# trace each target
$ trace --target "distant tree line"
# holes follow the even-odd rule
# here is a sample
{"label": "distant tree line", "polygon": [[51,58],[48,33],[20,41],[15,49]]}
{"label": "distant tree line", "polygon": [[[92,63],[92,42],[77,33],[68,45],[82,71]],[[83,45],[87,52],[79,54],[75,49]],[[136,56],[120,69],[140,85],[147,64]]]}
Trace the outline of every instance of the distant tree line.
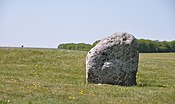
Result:
{"label": "distant tree line", "polygon": [[91,44],[79,43],[75,44],[77,43],[64,43],[66,44],[61,44],[57,47],[60,49],[76,50],[87,51],[89,51],[92,47],[92,45]]}
{"label": "distant tree line", "polygon": [[155,52],[153,53],[158,52],[175,52],[175,41],[169,41],[171,42],[167,41],[159,41],[157,40],[155,41],[143,39],[139,39],[137,40],[139,47],[138,46],[139,52],[144,53],[151,53]]}
{"label": "distant tree line", "polygon": [[[145,39],[137,39],[138,47],[139,52],[142,53],[152,53],[167,52],[175,52],[175,41],[162,41],[154,40],[156,41]],[[69,43],[61,44],[57,47],[60,49],[62,49],[77,50],[88,51],[97,44],[99,44],[97,43],[101,40],[99,40],[95,41],[93,44],[77,43]]]}

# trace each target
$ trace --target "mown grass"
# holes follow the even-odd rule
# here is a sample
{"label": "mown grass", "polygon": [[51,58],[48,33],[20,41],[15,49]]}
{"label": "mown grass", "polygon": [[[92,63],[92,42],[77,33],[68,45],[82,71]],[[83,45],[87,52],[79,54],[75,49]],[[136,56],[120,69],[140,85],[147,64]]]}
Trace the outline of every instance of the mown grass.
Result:
{"label": "mown grass", "polygon": [[173,104],[175,101],[175,53],[150,53],[140,54],[139,65],[139,70],[137,76],[137,86],[129,87],[119,86],[115,85],[106,85],[86,84],[85,79],[85,59],[87,52],[79,51],[60,50],[54,49],[42,49],[8,48],[0,48],[0,104],[76,104],[108,104],[112,103],[117,104],[144,104],[142,103],[151,104]]}

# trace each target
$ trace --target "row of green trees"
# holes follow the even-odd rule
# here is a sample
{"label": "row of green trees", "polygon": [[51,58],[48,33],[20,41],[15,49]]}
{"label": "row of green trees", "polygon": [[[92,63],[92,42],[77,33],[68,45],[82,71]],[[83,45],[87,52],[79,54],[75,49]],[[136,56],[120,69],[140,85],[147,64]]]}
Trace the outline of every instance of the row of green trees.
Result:
{"label": "row of green trees", "polygon": [[57,47],[60,49],[76,50],[87,51],[89,51],[92,47],[92,45],[91,44],[79,43],[75,44],[77,43],[64,43],[66,44],[61,44]]}
{"label": "row of green trees", "polygon": [[175,41],[156,41],[158,40],[155,41],[143,39],[138,39],[137,41],[139,45],[138,50],[139,48],[139,52],[143,53],[147,53],[160,52],[175,52]]}
{"label": "row of green trees", "polygon": [[[138,47],[139,52],[142,53],[153,53],[157,52],[155,53],[162,52],[175,52],[175,41],[157,41],[159,40],[154,41],[146,39],[137,39],[137,42],[139,46]],[[59,49],[63,49],[76,50],[88,51],[97,44],[98,44],[98,43],[101,40],[96,41],[91,45],[92,44],[78,43],[77,44],[73,43],[60,44],[58,47]]]}

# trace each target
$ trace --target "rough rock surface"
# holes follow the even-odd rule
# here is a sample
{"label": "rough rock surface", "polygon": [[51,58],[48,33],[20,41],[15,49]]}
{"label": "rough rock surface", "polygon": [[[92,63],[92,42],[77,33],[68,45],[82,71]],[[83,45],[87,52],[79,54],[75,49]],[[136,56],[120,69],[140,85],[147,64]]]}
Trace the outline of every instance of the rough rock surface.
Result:
{"label": "rough rock surface", "polygon": [[86,60],[86,79],[87,83],[94,83],[111,84],[118,85],[129,86],[136,85],[136,74],[138,69],[138,65],[139,53],[138,53],[136,40],[134,36],[128,33],[124,33],[120,32],[121,33],[115,33],[108,37],[102,40],[93,48],[88,52]]}

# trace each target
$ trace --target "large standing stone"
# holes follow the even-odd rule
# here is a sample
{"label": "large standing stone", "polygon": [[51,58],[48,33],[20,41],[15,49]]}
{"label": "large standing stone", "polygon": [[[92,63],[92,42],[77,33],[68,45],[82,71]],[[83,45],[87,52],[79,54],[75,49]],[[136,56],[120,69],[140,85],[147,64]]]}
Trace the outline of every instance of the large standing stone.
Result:
{"label": "large standing stone", "polygon": [[136,40],[134,36],[130,34],[126,33],[115,33],[110,36],[102,40],[93,48],[89,51],[86,60],[86,79],[87,83],[100,83],[107,84],[122,85],[127,86],[136,85],[136,74],[138,69],[138,65],[139,53],[138,53]]}

